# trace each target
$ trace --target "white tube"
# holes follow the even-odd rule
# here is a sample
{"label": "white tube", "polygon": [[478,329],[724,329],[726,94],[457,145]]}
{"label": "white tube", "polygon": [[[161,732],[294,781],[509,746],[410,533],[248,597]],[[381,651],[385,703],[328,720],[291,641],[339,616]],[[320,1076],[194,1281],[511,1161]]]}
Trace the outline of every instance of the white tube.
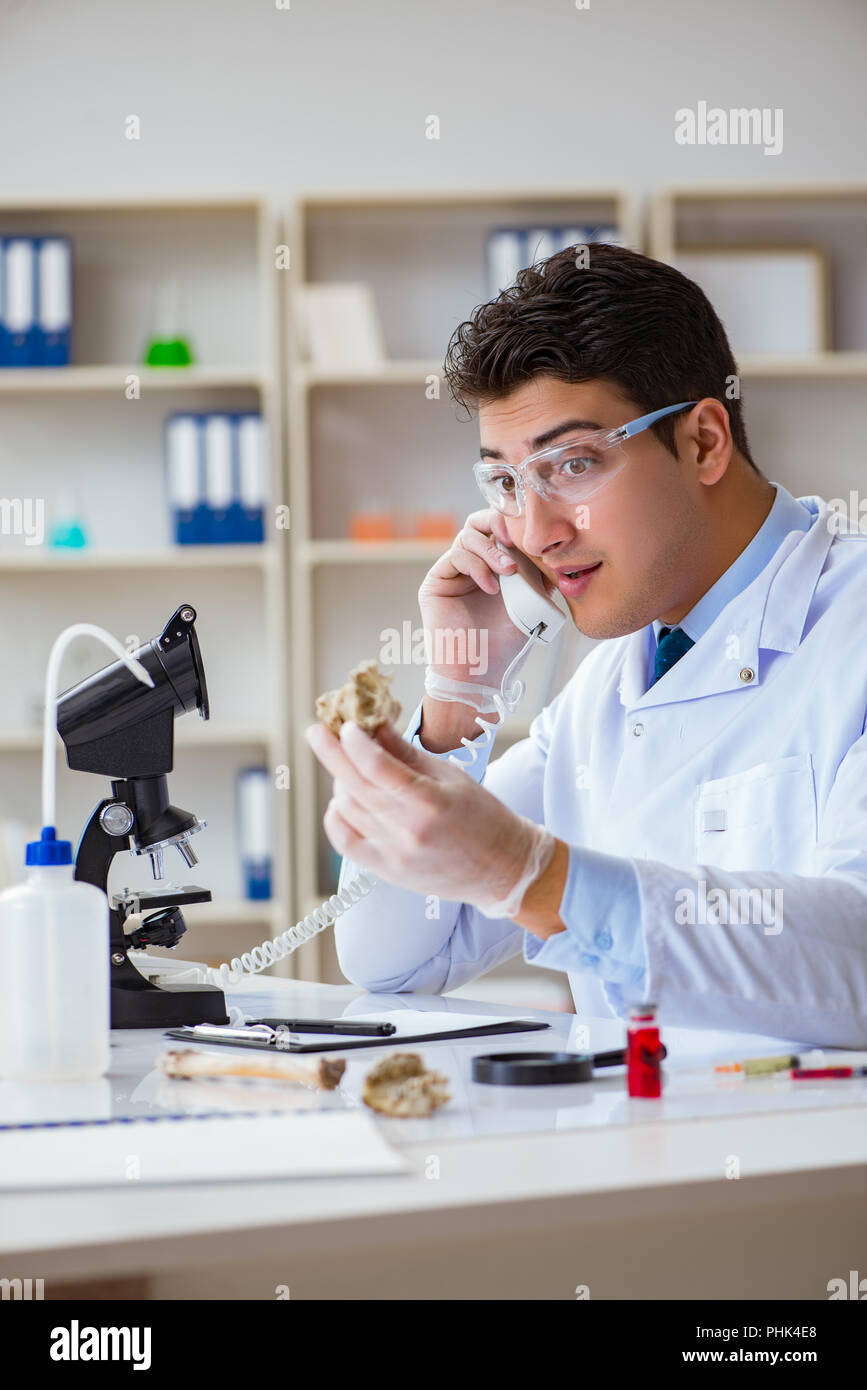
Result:
{"label": "white tube", "polygon": [[51,649],[46,672],[43,742],[42,793],[43,827],[56,826],[56,765],[55,750],[59,673],[63,656],[69,643],[77,637],[87,635],[101,640],[116,656],[120,658],[144,685],[154,686],[153,679],[143,665],[128,653],[112,635],[103,628],[87,623],[70,625],[58,636]]}

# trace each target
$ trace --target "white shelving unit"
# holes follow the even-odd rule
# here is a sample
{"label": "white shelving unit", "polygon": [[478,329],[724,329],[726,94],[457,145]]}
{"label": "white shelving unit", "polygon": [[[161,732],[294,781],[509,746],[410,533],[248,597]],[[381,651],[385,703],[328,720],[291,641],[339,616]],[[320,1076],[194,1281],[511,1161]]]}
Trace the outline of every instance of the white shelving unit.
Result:
{"label": "white shelving unit", "polygon": [[[299,912],[309,912],[336,889],[336,858],[321,827],[330,783],[302,736],[313,717],[316,694],[342,684],[350,668],[365,658],[379,657],[385,628],[420,627],[416,592],[425,573],[450,542],[408,539],[362,542],[349,539],[351,514],[378,501],[388,510],[452,512],[458,529],[467,514],[482,505],[470,471],[478,444],[475,425],[459,422],[442,376],[444,350],[454,328],[490,295],[485,283],[485,235],[495,227],[616,224],[626,245],[639,247],[639,224],[634,206],[625,191],[596,190],[312,197],[296,204],[289,225],[292,271],[287,280],[286,392],[292,529],[294,784],[294,836]],[[354,281],[370,284],[383,330],[388,360],[375,370],[326,369],[303,359],[296,327],[296,290],[306,283]],[[553,654],[534,653],[521,674],[528,687],[523,704],[497,736],[498,751],[527,734],[532,716],[559,689],[582,655],[582,640],[575,634]],[[339,980],[331,933],[324,932],[298,953],[301,977]],[[407,720],[423,694],[423,665],[394,666],[392,687]],[[425,389],[432,376],[442,383],[439,399],[429,399]]]}
{"label": "white shelving unit", "polygon": [[791,246],[809,244],[822,248],[829,258],[831,351],[796,357],[739,354],[737,341],[732,343],[742,379],[746,425],[754,458],[764,474],[795,494],[847,498],[851,488],[864,492],[867,481],[862,445],[867,412],[867,185],[783,186],[668,188],[653,199],[650,220],[650,254],[673,264],[679,253],[695,246]]}
{"label": "white shelving unit", "polygon": [[183,368],[158,368],[131,365],[124,366],[73,365],[63,368],[24,368],[0,372],[0,394],[79,392],[116,392],[123,389],[131,375],[138,377],[143,392],[165,391],[187,393],[190,389],[231,388],[260,390],[273,378],[261,371],[237,366],[190,366]]}
{"label": "white shelving unit", "polygon": [[[225,959],[290,925],[334,891],[336,859],[321,829],[329,782],[302,737],[320,691],[342,683],[353,664],[379,654],[384,628],[419,627],[417,585],[448,542],[413,538],[360,542],[348,538],[352,513],[378,502],[390,510],[451,512],[458,523],[481,503],[469,473],[477,445],[475,425],[457,419],[442,376],[442,358],[453,328],[489,295],[485,282],[484,236],[492,227],[615,222],[626,245],[643,247],[637,209],[624,191],[610,190],[315,196],[293,206],[285,229],[266,202],[246,199],[0,203],[0,235],[63,233],[73,238],[76,303],[74,365],[64,369],[0,370],[0,497],[43,496],[48,517],[62,491],[76,487],[93,542],[84,552],[55,552],[0,534],[0,641],[0,815],[37,825],[40,685],[51,640],[65,624],[88,617],[124,637],[151,638],[180,601],[196,606],[212,706],[211,721],[178,720],[172,796],[209,821],[197,845],[202,867],[191,875],[213,890],[215,902],[188,909],[188,955],[211,961]],[[867,482],[861,458],[867,372],[867,186],[666,189],[650,207],[650,254],[669,261],[690,245],[820,244],[830,257],[832,350],[810,357],[738,355],[750,438],[759,467],[794,492],[844,497]],[[272,504],[291,501],[291,527],[258,546],[176,547],[170,540],[162,470],[162,424],[177,409],[260,409],[269,428]],[[295,290],[304,283],[360,281],[372,286],[389,358],[375,370],[323,368],[302,358],[295,330]],[[234,821],[236,771],[251,763],[291,767],[291,791],[275,794],[275,897],[267,904],[242,900]],[[155,287],[168,276],[179,285],[183,330],[194,342],[196,366],[157,370],[139,364],[153,321]],[[575,635],[560,642],[556,670],[536,653],[523,672],[529,693],[497,738],[498,751],[526,735],[534,713],[560,686],[590,645]],[[97,780],[66,772],[60,759],[59,818],[67,833],[77,835],[102,788]],[[330,931],[279,967],[307,978],[338,979]],[[422,695],[423,667],[408,662],[393,668],[393,686],[407,719]],[[102,648],[71,650],[61,683],[68,685],[107,660]],[[292,270],[276,273],[274,247],[289,244]],[[129,859],[124,881],[145,882],[144,865]],[[443,383],[439,399],[426,398],[432,377]],[[141,398],[126,399],[130,377],[137,377]]]}
{"label": "white shelving unit", "polygon": [[[283,534],[268,525],[275,504],[285,502],[276,217],[265,201],[250,199],[60,202],[50,199],[0,205],[0,235],[67,234],[73,243],[74,297],[73,366],[56,369],[0,370],[0,496],[43,498],[47,533],[60,496],[72,489],[91,542],[83,551],[24,546],[21,537],[0,535],[0,638],[6,658],[0,668],[0,815],[38,828],[41,699],[45,665],[53,637],[70,622],[87,620],[103,625],[121,639],[150,640],[181,602],[194,605],[212,708],[208,723],[190,715],[175,722],[176,757],[169,783],[172,799],[208,821],[194,844],[201,863],[193,872],[168,859],[165,871],[177,881],[196,881],[212,890],[214,902],[188,907],[184,950],[194,958],[216,963],[289,925],[291,902],[289,793],[274,792],[275,841],[273,899],[264,903],[243,900],[235,818],[235,778],[242,766],[289,764],[287,560]],[[163,422],[168,413],[178,410],[259,410],[269,441],[269,489],[265,544],[185,547],[172,543],[163,472]],[[196,366],[158,369],[141,365],[146,341],[154,332],[156,291],[168,280],[178,287],[179,329],[193,344]],[[58,820],[62,832],[75,840],[108,782],[69,771],[59,757]],[[83,642],[69,650],[60,678],[63,689],[111,660],[101,644]],[[147,865],[124,855],[113,866],[111,885],[147,883]],[[137,377],[139,399],[128,399],[127,386]]]}

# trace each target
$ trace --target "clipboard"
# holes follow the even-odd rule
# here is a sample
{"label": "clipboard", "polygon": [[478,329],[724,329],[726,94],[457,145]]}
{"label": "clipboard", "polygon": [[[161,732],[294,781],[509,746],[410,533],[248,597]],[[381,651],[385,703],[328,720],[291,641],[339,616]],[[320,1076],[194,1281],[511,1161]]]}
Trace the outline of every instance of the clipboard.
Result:
{"label": "clipboard", "polygon": [[375,1047],[402,1047],[406,1044],[421,1044],[434,1041],[486,1036],[494,1036],[547,1029],[552,1025],[545,1022],[521,1020],[422,1034],[364,1038],[347,1036],[343,1041],[339,1039],[315,1042],[293,1042],[279,1046],[261,1039],[249,1040],[196,1036],[195,1029],[182,1027],[166,1030],[164,1036],[177,1040],[201,1044],[258,1049],[273,1053],[314,1053],[328,1051],[344,1051]]}

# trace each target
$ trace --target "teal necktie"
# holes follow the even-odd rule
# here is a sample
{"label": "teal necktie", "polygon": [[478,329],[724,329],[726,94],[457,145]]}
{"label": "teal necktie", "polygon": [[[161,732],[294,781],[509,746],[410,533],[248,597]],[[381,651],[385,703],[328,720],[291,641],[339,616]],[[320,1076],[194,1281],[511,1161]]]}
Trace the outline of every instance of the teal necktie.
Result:
{"label": "teal necktie", "polygon": [[694,641],[680,627],[670,628],[662,626],[660,630],[654,661],[654,672],[653,685],[668,670],[694,645]]}

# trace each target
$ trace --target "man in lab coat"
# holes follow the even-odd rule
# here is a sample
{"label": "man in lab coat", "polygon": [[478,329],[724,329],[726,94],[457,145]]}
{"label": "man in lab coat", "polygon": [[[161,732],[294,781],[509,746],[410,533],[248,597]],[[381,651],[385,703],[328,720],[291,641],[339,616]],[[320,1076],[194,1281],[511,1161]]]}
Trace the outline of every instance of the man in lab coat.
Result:
{"label": "man in lab coat", "polygon": [[[654,1000],[665,1023],[848,1047],[867,1046],[867,538],[817,495],[798,498],[765,477],[752,459],[744,425],[736,366],[722,325],[700,288],[672,268],[618,247],[593,245],[587,259],[568,250],[531,269],[454,333],[445,369],[454,398],[478,409],[482,457],[475,472],[487,506],[472,514],[418,591],[431,656],[424,697],[402,736],[388,723],[371,739],[350,723],[338,738],[316,725],[307,739],[335,780],[324,829],[344,859],[341,888],[366,868],[377,885],[335,924],[339,959],[347,978],[374,991],[444,992],[468,982],[522,950],[527,963],[567,972],[578,1014],[626,1016],[630,1001]],[[525,641],[502,605],[498,576],[515,570],[495,540],[524,552],[564,598],[577,629],[600,641],[520,741],[495,760],[477,716],[497,722],[493,692]],[[436,654],[436,633],[475,628],[487,636],[488,671]],[[452,765],[464,737],[477,755],[471,767]]]}

